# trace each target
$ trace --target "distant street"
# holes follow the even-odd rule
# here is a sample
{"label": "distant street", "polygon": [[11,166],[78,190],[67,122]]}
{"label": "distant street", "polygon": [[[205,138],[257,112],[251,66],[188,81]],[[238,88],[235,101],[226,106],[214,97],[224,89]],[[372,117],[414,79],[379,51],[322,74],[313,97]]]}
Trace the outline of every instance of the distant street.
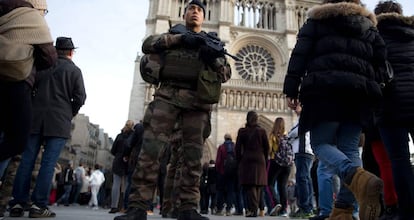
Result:
{"label": "distant street", "polygon": [[[56,218],[40,218],[45,219],[53,220],[51,219],[64,220],[112,220],[117,215],[108,213],[109,209],[100,209],[96,211],[90,209],[85,206],[71,206],[67,207],[63,206],[52,206],[49,208],[57,214]],[[225,216],[221,216],[207,215],[212,220],[222,220],[222,219],[226,220],[247,219],[252,219],[250,218],[246,218],[243,216],[231,216],[229,217]],[[148,216],[148,220],[168,220],[163,218],[158,214],[160,210],[155,210],[154,215],[152,216]],[[268,216],[264,217],[258,217],[255,219],[262,220],[277,220],[290,219],[283,217],[273,217]],[[26,212],[24,217],[19,218],[15,218],[7,217],[9,213],[6,213],[6,217],[3,219],[10,220],[28,220],[28,212]]]}

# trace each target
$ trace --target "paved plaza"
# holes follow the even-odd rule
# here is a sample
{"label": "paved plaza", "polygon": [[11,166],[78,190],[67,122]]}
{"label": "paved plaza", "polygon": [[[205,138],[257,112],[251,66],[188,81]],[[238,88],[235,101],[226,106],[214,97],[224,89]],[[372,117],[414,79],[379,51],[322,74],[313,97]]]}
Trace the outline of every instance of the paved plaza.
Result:
{"label": "paved plaza", "polygon": [[[93,210],[85,206],[71,206],[67,207],[63,206],[51,206],[50,209],[55,212],[57,216],[54,218],[40,218],[45,219],[53,220],[51,219],[62,220],[112,220],[117,214],[108,214],[109,209],[105,209]],[[247,218],[243,216],[221,216],[207,215],[212,220],[226,220],[247,219],[251,219],[253,218]],[[261,220],[277,220],[290,219],[285,217],[273,217],[268,216],[264,217],[258,217],[253,219]],[[158,215],[159,210],[155,210],[154,215],[152,216],[148,216],[147,220],[167,220]],[[28,212],[26,212],[24,217],[17,218],[5,217],[4,220],[28,220]],[[8,213],[5,214],[8,215]]]}

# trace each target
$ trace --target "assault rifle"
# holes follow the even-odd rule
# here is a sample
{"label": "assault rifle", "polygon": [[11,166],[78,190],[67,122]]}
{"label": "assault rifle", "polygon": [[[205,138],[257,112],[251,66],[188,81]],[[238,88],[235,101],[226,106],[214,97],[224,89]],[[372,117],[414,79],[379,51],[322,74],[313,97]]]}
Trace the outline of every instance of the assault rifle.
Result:
{"label": "assault rifle", "polygon": [[201,34],[195,33],[189,30],[185,26],[181,24],[178,24],[170,28],[170,33],[174,34],[191,35],[192,35],[199,39],[203,44],[212,49],[215,51],[219,52],[221,54],[229,56],[235,60],[240,61],[241,60],[237,57],[233,55],[228,53],[226,49],[224,48],[225,44],[213,33]]}

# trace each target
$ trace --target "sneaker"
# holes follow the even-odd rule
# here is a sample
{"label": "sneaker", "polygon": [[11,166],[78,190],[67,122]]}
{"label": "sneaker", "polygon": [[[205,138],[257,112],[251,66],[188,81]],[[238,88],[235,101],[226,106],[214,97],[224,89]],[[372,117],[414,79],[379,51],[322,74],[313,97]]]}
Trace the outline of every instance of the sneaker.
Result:
{"label": "sneaker", "polygon": [[280,212],[278,216],[284,217],[288,217],[288,215],[286,211],[287,210],[284,210],[280,211]]}
{"label": "sneaker", "polygon": [[125,215],[118,216],[113,219],[116,220],[147,220],[147,212],[144,210],[143,210],[136,208],[130,208]]}
{"label": "sneaker", "polygon": [[314,215],[312,212],[307,213],[309,212],[304,212],[303,210],[299,209],[298,211],[290,213],[289,216],[291,218],[292,218],[308,219],[315,216]]}
{"label": "sneaker", "polygon": [[229,211],[226,211],[225,215],[228,216],[232,216],[231,210],[227,210]]}
{"label": "sneaker", "polygon": [[24,214],[24,209],[20,204],[15,204],[10,210],[9,212],[9,216],[12,217],[22,217]]}
{"label": "sneaker", "polygon": [[117,208],[111,208],[108,213],[113,214],[119,212],[119,209]]}
{"label": "sneaker", "polygon": [[95,211],[99,209],[99,207],[97,206],[95,206],[91,209]]}
{"label": "sneaker", "polygon": [[43,218],[52,217],[56,217],[56,214],[48,209],[47,207],[41,208],[34,204],[33,204],[30,209],[29,212],[29,218]]}
{"label": "sneaker", "polygon": [[225,214],[223,210],[217,210],[214,214],[214,215],[219,216],[224,216]]}
{"label": "sneaker", "polygon": [[273,208],[269,214],[271,216],[276,216],[278,215],[281,208],[282,208],[281,204],[276,204],[274,208]]}
{"label": "sneaker", "polygon": [[154,215],[153,211],[151,210],[150,210],[145,211],[148,213],[146,214],[150,216]]}
{"label": "sneaker", "polygon": [[188,210],[180,211],[178,216],[177,220],[208,220],[210,219],[206,217],[199,214],[196,210],[192,209],[193,210]]}

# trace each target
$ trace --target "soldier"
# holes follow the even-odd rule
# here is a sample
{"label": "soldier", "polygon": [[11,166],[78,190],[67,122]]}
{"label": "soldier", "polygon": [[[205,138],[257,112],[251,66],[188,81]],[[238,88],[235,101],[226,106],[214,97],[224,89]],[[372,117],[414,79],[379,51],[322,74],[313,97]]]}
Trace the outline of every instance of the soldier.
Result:
{"label": "soldier", "polygon": [[[220,86],[230,78],[231,72],[223,53],[210,49],[205,43],[201,37],[212,37],[200,29],[205,17],[205,5],[198,0],[193,0],[186,6],[184,15],[186,32],[174,34],[172,27],[171,32],[156,36],[151,36],[143,42],[143,53],[163,56],[163,66],[159,85],[154,94],[154,99],[147,108],[143,119],[144,131],[143,144],[133,176],[132,187],[136,189],[134,193],[130,195],[130,206],[126,215],[115,217],[115,220],[146,220],[147,201],[152,199],[153,193],[156,186],[159,164],[160,151],[169,143],[169,137],[174,130],[175,123],[179,123],[182,131],[182,138],[178,153],[182,164],[177,171],[180,177],[177,186],[177,195],[179,195],[178,220],[205,220],[209,218],[201,216],[196,210],[199,202],[199,181],[201,174],[201,161],[204,141],[210,135],[210,115],[213,103],[217,103],[220,96]],[[207,77],[217,78],[212,86],[202,87],[207,81],[202,80]],[[208,95],[214,95],[213,99],[208,99]]]}

